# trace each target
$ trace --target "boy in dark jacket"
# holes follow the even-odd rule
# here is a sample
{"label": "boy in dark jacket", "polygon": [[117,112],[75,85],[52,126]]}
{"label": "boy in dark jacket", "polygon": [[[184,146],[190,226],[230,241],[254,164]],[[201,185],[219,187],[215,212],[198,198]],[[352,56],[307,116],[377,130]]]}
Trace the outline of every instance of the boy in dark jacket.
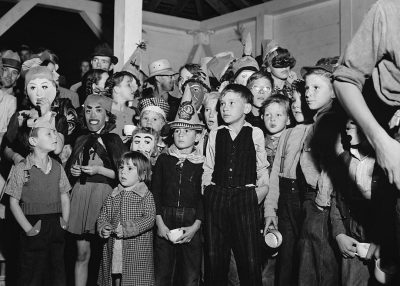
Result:
{"label": "boy in dark jacket", "polygon": [[[183,285],[198,285],[200,277],[202,250],[201,236],[199,231],[204,215],[201,192],[201,179],[203,171],[202,166],[205,158],[195,147],[195,143],[199,141],[201,134],[204,125],[200,121],[195,110],[190,101],[182,101],[175,120],[169,124],[173,132],[174,144],[164,153],[160,155],[153,170],[152,189],[156,205],[156,214],[157,236],[155,240],[155,267],[156,285],[172,285],[175,275],[179,273]],[[176,239],[172,238],[170,230],[179,229],[183,231],[182,235]]]}

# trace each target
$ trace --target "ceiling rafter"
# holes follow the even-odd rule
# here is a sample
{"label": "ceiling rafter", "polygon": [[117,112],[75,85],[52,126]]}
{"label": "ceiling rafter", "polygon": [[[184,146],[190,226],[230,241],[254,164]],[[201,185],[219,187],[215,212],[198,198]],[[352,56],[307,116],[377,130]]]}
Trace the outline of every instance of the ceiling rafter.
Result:
{"label": "ceiling rafter", "polygon": [[148,11],[154,12],[152,11],[156,10],[159,5],[161,1],[162,0],[151,0],[150,4],[148,6]]}
{"label": "ceiling rafter", "polygon": [[203,19],[204,14],[203,11],[203,7],[201,1],[202,0],[195,0],[196,7],[199,18],[199,19]]}
{"label": "ceiling rafter", "polygon": [[205,0],[211,7],[221,15],[225,14],[230,12],[230,10],[224,3],[219,0]]}

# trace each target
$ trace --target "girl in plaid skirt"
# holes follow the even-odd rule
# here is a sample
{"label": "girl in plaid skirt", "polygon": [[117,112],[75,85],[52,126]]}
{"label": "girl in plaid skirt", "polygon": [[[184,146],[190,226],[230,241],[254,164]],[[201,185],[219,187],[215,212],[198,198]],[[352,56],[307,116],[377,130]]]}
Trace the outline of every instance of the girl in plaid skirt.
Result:
{"label": "girl in plaid skirt", "polygon": [[133,151],[123,154],[118,173],[120,183],[107,198],[104,203],[99,217],[97,222],[98,226],[98,232],[101,237],[107,240],[103,248],[103,253],[98,282],[99,286],[114,285],[119,286],[138,285],[145,286],[154,284],[153,247],[153,235],[152,230],[155,219],[155,205],[153,197],[145,183],[149,181],[151,170],[151,165],[146,156],[138,152]]}

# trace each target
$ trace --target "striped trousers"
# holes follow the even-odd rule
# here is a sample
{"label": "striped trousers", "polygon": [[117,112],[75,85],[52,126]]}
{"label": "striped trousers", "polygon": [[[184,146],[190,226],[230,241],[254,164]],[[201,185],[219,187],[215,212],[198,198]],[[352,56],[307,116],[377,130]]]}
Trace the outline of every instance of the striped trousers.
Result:
{"label": "striped trousers", "polygon": [[228,274],[230,257],[232,249],[236,262],[239,278],[241,285],[252,286],[260,286],[261,284],[260,243],[258,201],[254,186],[251,188],[245,187],[227,188],[211,185],[205,189],[205,258],[205,273],[206,285],[211,286],[225,286],[228,282]]}

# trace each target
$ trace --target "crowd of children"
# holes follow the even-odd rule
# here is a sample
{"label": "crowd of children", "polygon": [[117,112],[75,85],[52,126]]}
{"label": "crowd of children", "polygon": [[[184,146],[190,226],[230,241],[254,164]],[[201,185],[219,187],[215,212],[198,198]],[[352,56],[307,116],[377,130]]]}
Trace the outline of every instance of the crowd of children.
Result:
{"label": "crowd of children", "polygon": [[[289,51],[272,40],[264,41],[262,57],[252,57],[251,38],[245,37],[243,56],[235,59],[231,52],[223,52],[198,64],[185,64],[176,73],[165,58],[149,64],[149,75],[144,80],[129,69],[113,72],[117,59],[106,45],[97,46],[90,60],[91,69],[82,73],[82,82],[73,85],[73,93],[60,92],[57,56],[49,49],[23,58],[11,51],[2,52],[2,66],[0,100],[7,113],[0,113],[1,173],[0,180],[2,209],[7,223],[1,223],[1,249],[7,261],[7,277],[9,285],[55,286],[116,285],[183,285],[305,286],[318,285],[399,285],[400,232],[398,163],[389,157],[397,158],[399,113],[395,108],[376,109],[374,96],[384,101],[377,106],[394,105],[399,79],[398,50],[384,40],[382,29],[391,30],[385,21],[400,11],[400,4],[392,0],[379,0],[371,9],[344,55],[319,59],[315,65],[302,67],[299,76],[292,69],[297,62]],[[372,55],[363,65],[357,48]],[[363,37],[370,40],[371,47],[359,43]],[[384,74],[392,75],[390,79],[382,80]],[[365,101],[360,90],[369,96]],[[67,246],[74,254],[64,252]]]}

